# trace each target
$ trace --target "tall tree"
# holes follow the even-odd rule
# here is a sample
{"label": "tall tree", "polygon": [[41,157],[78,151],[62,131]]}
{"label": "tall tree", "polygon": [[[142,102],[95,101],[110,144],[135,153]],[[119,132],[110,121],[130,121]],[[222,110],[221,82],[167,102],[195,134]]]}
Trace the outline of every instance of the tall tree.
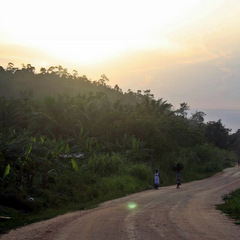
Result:
{"label": "tall tree", "polygon": [[217,147],[226,149],[228,147],[229,143],[229,133],[231,130],[227,128],[222,124],[221,120],[216,121],[218,122],[212,121],[211,121],[206,124],[205,133],[206,138],[209,143],[212,143],[217,146]]}
{"label": "tall tree", "polygon": [[187,113],[190,109],[191,108],[187,105],[188,104],[184,102],[180,104],[180,108],[175,111],[176,114],[181,116],[185,118],[187,117]]}

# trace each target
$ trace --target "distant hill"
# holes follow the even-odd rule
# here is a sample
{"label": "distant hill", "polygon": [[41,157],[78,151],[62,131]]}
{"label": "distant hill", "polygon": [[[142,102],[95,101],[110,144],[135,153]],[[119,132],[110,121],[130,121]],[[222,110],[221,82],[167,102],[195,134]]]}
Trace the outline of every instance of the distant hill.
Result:
{"label": "distant hill", "polygon": [[64,94],[71,96],[75,96],[79,94],[84,95],[93,94],[97,92],[105,93],[110,101],[116,101],[120,100],[124,103],[136,103],[145,95],[151,96],[150,90],[145,90],[143,96],[139,90],[137,94],[130,91],[124,94],[118,85],[112,87],[107,84],[109,80],[106,75],[103,74],[98,81],[91,81],[84,75],[80,76],[76,70],[71,75],[66,69],[61,66],[53,66],[48,69],[42,68],[39,73],[36,73],[35,68],[29,64],[21,69],[14,67],[14,64],[10,63],[6,69],[0,66],[0,96],[8,98],[18,98],[24,95],[29,95],[29,94],[35,98],[43,98],[47,96],[56,96]]}

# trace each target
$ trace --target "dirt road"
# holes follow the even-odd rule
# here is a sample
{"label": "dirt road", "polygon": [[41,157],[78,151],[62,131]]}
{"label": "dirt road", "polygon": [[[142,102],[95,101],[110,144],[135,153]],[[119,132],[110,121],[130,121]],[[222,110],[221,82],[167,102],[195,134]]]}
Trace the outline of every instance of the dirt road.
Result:
{"label": "dirt road", "polygon": [[12,231],[8,234],[1,236],[0,240],[86,240],[90,239],[99,240],[125,240],[129,239],[134,240],[151,240],[155,239],[174,240],[235,240],[240,239],[240,226],[233,223],[229,218],[219,211],[215,209],[215,204],[222,202],[221,196],[237,188],[240,188],[240,168],[235,167],[224,171],[224,173],[218,174],[211,178],[184,184],[177,190],[175,186],[163,187],[158,190],[150,190],[135,194],[111,201],[106,202],[99,207],[94,209],[67,214],[45,221],[37,223]]}

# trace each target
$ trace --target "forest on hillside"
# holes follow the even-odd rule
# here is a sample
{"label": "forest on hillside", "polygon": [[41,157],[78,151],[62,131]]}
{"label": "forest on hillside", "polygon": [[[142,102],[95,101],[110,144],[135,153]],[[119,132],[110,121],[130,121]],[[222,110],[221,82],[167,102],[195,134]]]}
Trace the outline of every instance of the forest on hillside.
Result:
{"label": "forest on hillside", "polygon": [[112,88],[108,84],[108,79],[104,73],[98,81],[91,81],[85,76],[80,76],[75,70],[71,75],[65,68],[58,66],[47,69],[42,68],[38,74],[31,64],[23,65],[22,69],[16,68],[10,62],[6,68],[0,67],[0,215],[6,215],[17,216],[34,212],[40,212],[50,208],[62,208],[68,205],[79,209],[91,204],[149,188],[153,181],[153,172],[155,168],[159,169],[164,185],[175,184],[175,174],[172,170],[173,165],[180,162],[184,165],[182,177],[183,182],[204,178],[220,171],[224,168],[235,165],[240,154],[240,130],[233,134],[222,124],[221,120],[204,123],[204,113],[199,111],[188,117],[187,113],[190,108],[186,103],[180,103],[179,109],[173,109],[172,105],[162,99],[155,99],[150,90],[133,92],[129,89],[125,94],[117,85]]}

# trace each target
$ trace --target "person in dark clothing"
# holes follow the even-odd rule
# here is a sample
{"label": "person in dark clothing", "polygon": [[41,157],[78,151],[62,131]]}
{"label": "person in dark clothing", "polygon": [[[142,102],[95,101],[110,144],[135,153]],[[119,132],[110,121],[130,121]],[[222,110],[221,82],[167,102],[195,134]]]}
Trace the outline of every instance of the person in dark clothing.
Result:
{"label": "person in dark clothing", "polygon": [[181,184],[181,176],[180,171],[177,171],[176,176],[177,188],[176,186],[177,190],[180,186]]}

